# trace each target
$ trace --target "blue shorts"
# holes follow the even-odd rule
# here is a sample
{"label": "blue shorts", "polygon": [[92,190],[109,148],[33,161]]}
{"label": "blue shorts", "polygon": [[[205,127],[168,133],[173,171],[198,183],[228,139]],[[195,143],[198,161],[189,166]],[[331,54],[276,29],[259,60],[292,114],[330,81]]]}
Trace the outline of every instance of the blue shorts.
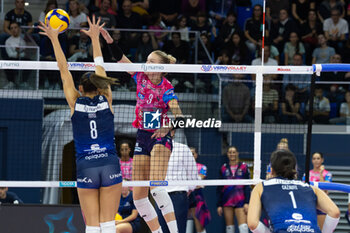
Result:
{"label": "blue shorts", "polygon": [[97,159],[96,161],[86,161],[82,159],[77,160],[77,188],[83,188],[98,189],[101,187],[106,187],[114,185],[122,182],[122,175],[119,160],[116,154],[109,154],[109,157]]}
{"label": "blue shorts", "polygon": [[170,135],[170,131],[165,137],[159,138],[151,138],[151,137],[154,133],[139,129],[137,132],[136,141],[134,152],[134,155],[146,155],[150,156],[154,145],[159,144],[163,145],[171,151],[173,146],[172,143],[172,139]]}

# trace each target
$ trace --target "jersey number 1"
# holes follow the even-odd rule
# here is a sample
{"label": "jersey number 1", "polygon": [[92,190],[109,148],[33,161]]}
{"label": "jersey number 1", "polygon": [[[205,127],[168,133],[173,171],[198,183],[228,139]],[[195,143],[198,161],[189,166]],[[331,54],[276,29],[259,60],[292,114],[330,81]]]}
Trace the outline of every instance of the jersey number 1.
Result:
{"label": "jersey number 1", "polygon": [[97,132],[97,128],[96,121],[92,120],[90,122],[90,135],[92,139],[96,139],[98,136]]}
{"label": "jersey number 1", "polygon": [[292,202],[293,206],[294,209],[298,208],[297,207],[294,195],[293,191],[290,191],[289,194],[291,197]]}

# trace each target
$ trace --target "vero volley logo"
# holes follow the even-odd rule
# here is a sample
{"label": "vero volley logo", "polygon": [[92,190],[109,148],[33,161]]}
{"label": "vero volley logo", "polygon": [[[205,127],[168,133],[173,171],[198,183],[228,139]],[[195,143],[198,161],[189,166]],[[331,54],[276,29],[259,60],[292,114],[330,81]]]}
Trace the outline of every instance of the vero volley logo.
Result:
{"label": "vero volley logo", "polygon": [[205,72],[209,72],[213,70],[213,67],[210,65],[202,65],[201,68],[201,70]]}

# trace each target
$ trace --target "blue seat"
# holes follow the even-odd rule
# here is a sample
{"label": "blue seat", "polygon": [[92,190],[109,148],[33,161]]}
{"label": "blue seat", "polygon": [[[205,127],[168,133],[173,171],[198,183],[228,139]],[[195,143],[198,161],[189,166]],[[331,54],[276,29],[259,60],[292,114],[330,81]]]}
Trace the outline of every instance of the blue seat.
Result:
{"label": "blue seat", "polygon": [[330,105],[330,112],[329,116],[330,120],[332,118],[338,117],[338,103],[334,102],[331,102]]}
{"label": "blue seat", "polygon": [[241,29],[243,30],[244,28],[245,22],[247,19],[252,17],[252,9],[249,7],[237,7],[237,22]]}

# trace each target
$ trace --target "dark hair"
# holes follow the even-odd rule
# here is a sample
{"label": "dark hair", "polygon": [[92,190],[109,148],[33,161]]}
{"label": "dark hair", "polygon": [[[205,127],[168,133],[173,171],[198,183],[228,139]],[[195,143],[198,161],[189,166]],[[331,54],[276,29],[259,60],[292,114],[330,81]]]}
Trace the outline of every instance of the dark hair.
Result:
{"label": "dark hair", "polygon": [[296,34],[298,39],[297,42],[296,46],[295,53],[299,53],[300,51],[300,39],[298,33],[294,31],[292,31],[289,35],[289,36],[293,33],[295,33]]}
{"label": "dark hair", "polygon": [[16,21],[11,21],[9,25],[9,29],[12,24],[16,24],[19,28],[20,26],[20,24]]}
{"label": "dark hair", "polygon": [[58,5],[56,0],[48,0],[46,6],[45,11],[44,9],[44,13],[47,14],[49,11],[49,6],[53,4],[55,5],[55,8],[58,8]]}
{"label": "dark hair", "polygon": [[[296,86],[290,83],[286,85],[285,90],[286,91],[290,90],[295,92],[296,90]],[[288,144],[288,141],[287,142]]]}
{"label": "dark hair", "polygon": [[105,77],[98,75],[93,72],[87,72],[81,77],[79,85],[82,85],[84,90],[84,92],[90,92],[97,91],[97,89],[108,89],[109,85],[118,84],[118,79],[111,78],[109,77]]}
{"label": "dark hair", "polygon": [[323,154],[320,152],[317,151],[313,153],[312,156],[312,158],[315,154],[319,154],[322,159],[324,158]]}
{"label": "dark hair", "polygon": [[190,150],[194,150],[196,154],[197,153],[198,155],[197,149],[194,147],[190,147]]}
{"label": "dark hair", "polygon": [[299,57],[303,58],[303,55],[299,53],[295,53],[293,56],[293,57],[297,56],[301,56]]}
{"label": "dark hair", "polygon": [[294,155],[291,151],[287,150],[277,150],[272,153],[270,158],[271,166],[274,171],[276,175],[291,180],[295,179],[297,174],[296,169],[296,159]]}
{"label": "dark hair", "polygon": [[123,144],[127,144],[131,150],[131,142],[129,140],[123,139],[125,140],[120,141],[118,145],[119,150]]}
{"label": "dark hair", "polygon": [[238,153],[238,150],[236,146],[229,146],[227,150],[227,154],[228,152],[231,148],[234,148]]}

